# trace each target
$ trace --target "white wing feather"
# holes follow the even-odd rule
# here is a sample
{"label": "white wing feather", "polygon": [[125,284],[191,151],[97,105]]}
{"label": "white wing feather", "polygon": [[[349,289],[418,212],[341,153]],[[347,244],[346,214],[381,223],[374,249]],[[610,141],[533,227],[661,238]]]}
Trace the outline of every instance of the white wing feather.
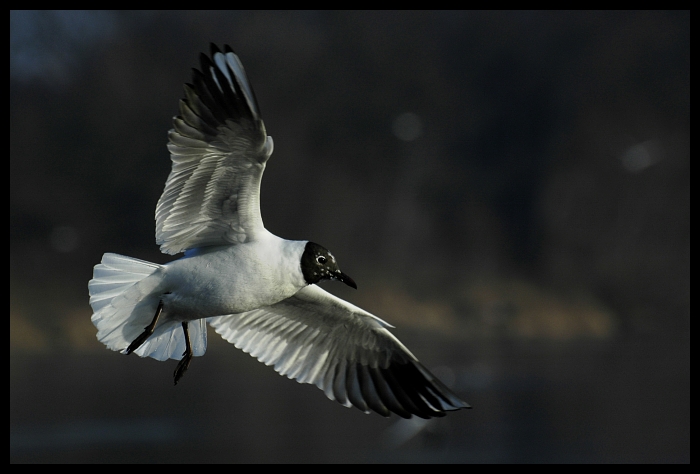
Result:
{"label": "white wing feather", "polygon": [[193,248],[215,245],[235,244],[254,240],[264,229],[260,213],[259,192],[262,175],[273,148],[272,138],[267,136],[252,88],[237,56],[227,47],[223,53],[212,45],[212,60],[201,54],[201,71],[193,70],[193,83],[185,86],[185,99],[180,101],[180,116],[173,118],[174,128],[170,131],[168,148],[171,154],[172,169],[156,209],[156,241],[164,253],[175,254]]}
{"label": "white wing feather", "polygon": [[387,329],[388,324],[371,314],[326,292],[316,285],[309,285],[292,297],[274,305],[244,313],[211,318],[207,321],[225,339],[267,365],[273,366],[277,372],[299,382],[317,385],[329,398],[347,406],[354,406],[366,412],[373,410],[385,416],[392,412],[404,417],[415,415],[425,418],[443,416],[445,411],[469,407],[427,370]]}

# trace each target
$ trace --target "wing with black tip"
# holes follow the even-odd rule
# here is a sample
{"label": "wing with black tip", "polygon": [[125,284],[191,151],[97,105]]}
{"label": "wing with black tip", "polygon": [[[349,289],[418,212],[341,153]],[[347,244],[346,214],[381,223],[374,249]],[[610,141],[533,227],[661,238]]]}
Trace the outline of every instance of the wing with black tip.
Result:
{"label": "wing with black tip", "polygon": [[200,58],[201,70],[193,69],[192,84],[185,84],[185,98],[180,101],[180,115],[173,119],[174,128],[170,131],[168,148],[171,154],[172,169],[156,208],[156,240],[164,253],[174,254],[193,248],[215,245],[235,244],[254,240],[264,229],[260,213],[259,193],[262,175],[273,148],[272,138],[267,136],[254,93],[239,58],[228,45],[222,51],[212,44],[210,57],[202,54]]}
{"label": "wing with black tip", "polygon": [[294,296],[274,305],[241,314],[216,317],[207,320],[222,337],[267,365],[273,366],[277,372],[301,383],[315,384],[330,398],[346,406],[354,406],[365,412],[374,411],[386,417],[392,412],[406,418],[416,415],[423,418],[442,417],[447,411],[470,407],[424,367],[408,349],[387,330],[388,324],[371,314],[323,290],[314,284],[301,290]]}

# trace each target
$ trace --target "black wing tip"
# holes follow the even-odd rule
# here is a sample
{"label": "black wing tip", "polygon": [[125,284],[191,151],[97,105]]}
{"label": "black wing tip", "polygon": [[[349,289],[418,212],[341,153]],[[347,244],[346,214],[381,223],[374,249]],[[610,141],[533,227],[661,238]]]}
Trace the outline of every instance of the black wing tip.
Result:
{"label": "black wing tip", "polygon": [[[191,82],[184,86],[190,88],[202,103],[216,119],[218,123],[223,124],[227,119],[244,120],[252,124],[252,128],[259,129],[262,125],[258,104],[251,84],[243,72],[244,77],[239,79],[225,59],[222,66],[215,59],[217,54],[235,53],[229,45],[224,45],[223,52],[215,43],[211,42],[209,55],[203,52],[199,53],[199,68],[192,67]],[[244,86],[240,81],[245,82]]]}
{"label": "black wing tip", "polygon": [[221,49],[216,43],[212,42],[210,42],[210,56],[213,57],[214,55],[218,53],[225,54],[232,53],[236,55],[237,55],[230,45],[225,43]]}
{"label": "black wing tip", "polygon": [[386,368],[371,368],[360,363],[350,364],[345,375],[347,387],[359,387],[359,392],[347,389],[347,399],[351,405],[366,413],[372,411],[387,418],[393,413],[408,420],[414,416],[425,419],[444,417],[449,412],[471,407],[434,376],[416,360],[402,361],[394,361]]}
{"label": "black wing tip", "polygon": [[414,404],[415,410],[410,411],[415,415],[427,419],[437,417],[444,417],[450,411],[454,411],[471,406],[465,402],[431,373],[416,359],[403,363],[392,364],[389,368],[394,373],[406,394]]}
{"label": "black wing tip", "polygon": [[201,57],[204,56],[212,63],[216,54],[221,54],[225,55],[231,53],[238,57],[238,55],[233,49],[230,45],[226,44],[225,43],[221,49],[215,42],[210,42],[210,52],[208,57],[204,52],[200,53],[200,63],[201,61]]}
{"label": "black wing tip", "polygon": [[202,72],[206,71],[208,68],[214,64],[213,61],[212,57],[209,56],[203,52],[200,52],[199,56],[200,66]]}

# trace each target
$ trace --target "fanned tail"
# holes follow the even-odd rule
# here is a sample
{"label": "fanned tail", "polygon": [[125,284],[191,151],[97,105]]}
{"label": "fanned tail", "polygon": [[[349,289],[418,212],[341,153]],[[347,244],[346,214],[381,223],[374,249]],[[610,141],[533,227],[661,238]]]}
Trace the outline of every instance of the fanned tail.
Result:
{"label": "fanned tail", "polygon": [[[124,352],[131,342],[135,340],[152,320],[163,292],[161,285],[163,281],[163,266],[137,259],[107,252],[102,258],[102,262],[94,267],[93,279],[89,283],[90,304],[93,310],[92,321],[98,330],[97,338],[111,350]],[[185,341],[180,322],[162,317],[153,334],[134,352],[142,357],[151,357],[161,361],[170,358],[180,360],[185,349]],[[207,341],[205,319],[189,322],[188,328],[194,355],[199,357],[205,353]]]}

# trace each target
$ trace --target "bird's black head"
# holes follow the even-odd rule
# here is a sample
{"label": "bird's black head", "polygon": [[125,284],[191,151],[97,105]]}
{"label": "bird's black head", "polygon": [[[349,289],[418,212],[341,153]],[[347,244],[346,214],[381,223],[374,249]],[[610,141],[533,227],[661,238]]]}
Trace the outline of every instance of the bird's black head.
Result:
{"label": "bird's black head", "polygon": [[305,247],[301,260],[301,267],[303,275],[307,283],[314,284],[324,279],[337,280],[342,282],[353,288],[358,289],[352,278],[340,271],[336,261],[332,254],[325,248],[313,242],[308,242]]}

